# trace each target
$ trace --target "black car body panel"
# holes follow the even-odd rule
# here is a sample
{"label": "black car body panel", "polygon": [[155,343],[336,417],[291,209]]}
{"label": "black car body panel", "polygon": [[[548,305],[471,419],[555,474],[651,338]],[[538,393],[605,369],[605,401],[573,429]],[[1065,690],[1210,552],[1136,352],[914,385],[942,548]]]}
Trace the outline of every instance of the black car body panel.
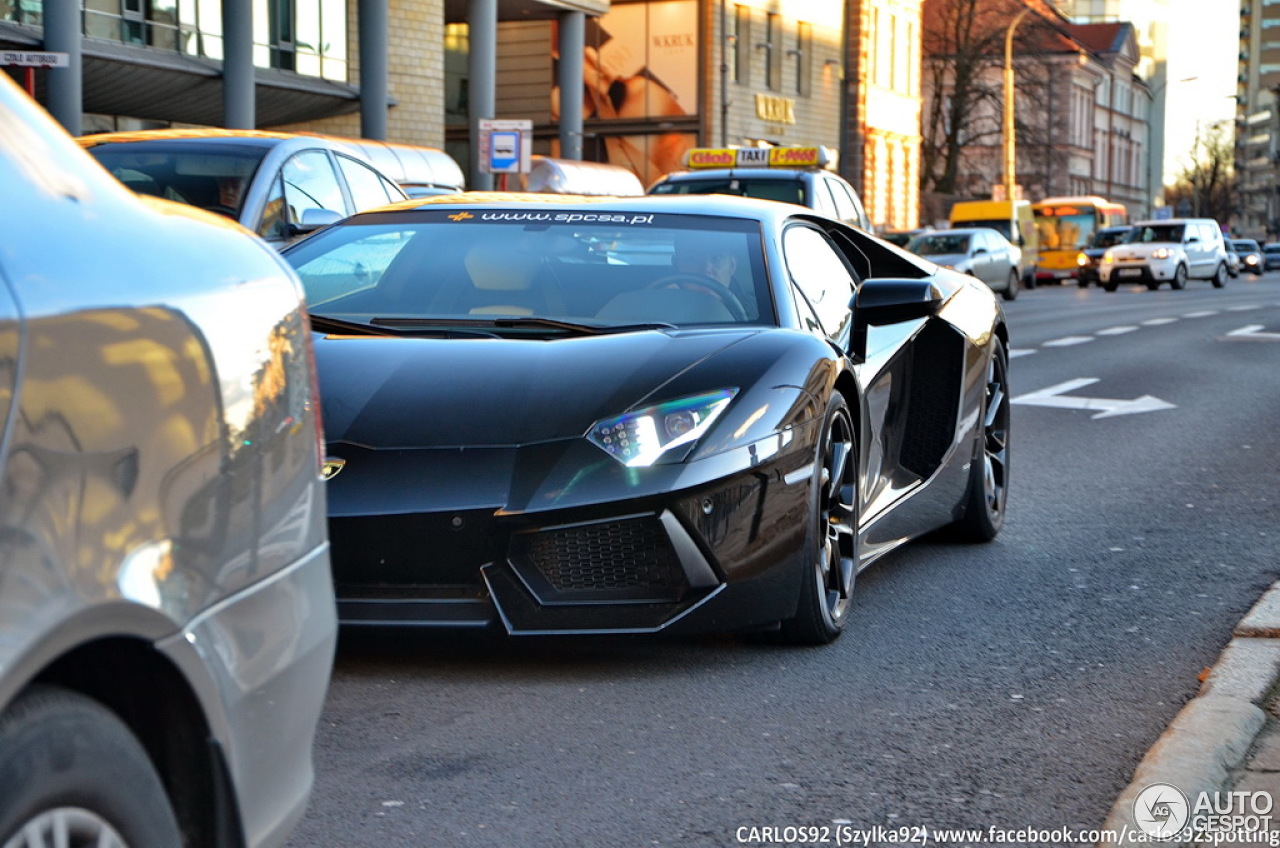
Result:
{"label": "black car body panel", "polygon": [[[312,308],[329,456],[343,469],[329,482],[330,533],[340,619],[347,623],[475,626],[500,621],[510,633],[727,631],[764,626],[793,617],[812,564],[812,500],[825,411],[836,394],[848,399],[857,433],[858,569],[913,537],[962,518],[974,460],[981,455],[982,407],[994,342],[1004,334],[1003,314],[988,288],[851,229],[782,204],[729,198],[574,198],[570,202],[471,194],[413,202],[351,218],[284,251],[311,293],[328,292]],[[437,226],[459,241],[492,233],[498,256],[516,237],[540,240],[549,227],[536,221],[512,229],[507,218],[567,212],[725,227],[754,245],[738,271],[759,287],[753,316],[630,326],[624,323],[569,324],[585,307],[571,306],[556,316],[483,318],[485,311],[417,318],[374,317],[364,276],[354,294],[332,297],[333,242],[362,238],[356,227],[367,226],[369,244]],[[643,462],[626,464],[599,442],[603,422],[661,407],[673,398],[723,398],[710,429]],[[788,237],[837,245],[858,277],[860,306],[820,307],[846,318],[832,335],[801,314]],[[571,277],[606,281],[663,272],[648,242],[621,229],[591,243],[609,245],[609,262],[561,264],[553,275],[566,292],[576,291]],[[562,242],[596,232],[584,224],[561,231]],[[396,274],[393,258],[381,278]]]}

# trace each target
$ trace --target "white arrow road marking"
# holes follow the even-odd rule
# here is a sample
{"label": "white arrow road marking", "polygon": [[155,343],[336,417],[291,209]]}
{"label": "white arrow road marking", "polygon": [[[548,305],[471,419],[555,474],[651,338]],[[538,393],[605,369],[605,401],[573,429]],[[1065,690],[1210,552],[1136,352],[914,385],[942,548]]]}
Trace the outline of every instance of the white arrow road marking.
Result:
{"label": "white arrow road marking", "polygon": [[1229,332],[1224,338],[1228,340],[1271,341],[1280,341],[1280,333],[1263,332],[1264,325],[1248,325],[1246,326]]}
{"label": "white arrow road marking", "polygon": [[1034,392],[1013,398],[1011,403],[1047,407],[1100,411],[1091,418],[1098,419],[1119,415],[1131,414],[1177,408],[1175,405],[1149,395],[1130,400],[1063,396],[1067,393],[1098,382],[1098,378],[1077,378]]}

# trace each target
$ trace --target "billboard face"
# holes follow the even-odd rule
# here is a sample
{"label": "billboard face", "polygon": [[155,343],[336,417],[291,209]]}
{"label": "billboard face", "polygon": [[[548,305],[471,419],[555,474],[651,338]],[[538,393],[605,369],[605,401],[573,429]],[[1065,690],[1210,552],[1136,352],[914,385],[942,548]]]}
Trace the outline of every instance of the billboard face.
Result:
{"label": "billboard face", "polygon": [[[597,19],[588,18],[583,63],[585,119],[651,121],[655,124],[672,117],[698,113],[697,60],[697,0],[657,0],[645,3],[615,3],[607,14]],[[683,153],[697,141],[692,133],[664,133],[613,137],[602,134],[610,163],[629,167],[647,184],[667,172],[682,167]],[[558,90],[553,90],[553,113],[558,112]]]}

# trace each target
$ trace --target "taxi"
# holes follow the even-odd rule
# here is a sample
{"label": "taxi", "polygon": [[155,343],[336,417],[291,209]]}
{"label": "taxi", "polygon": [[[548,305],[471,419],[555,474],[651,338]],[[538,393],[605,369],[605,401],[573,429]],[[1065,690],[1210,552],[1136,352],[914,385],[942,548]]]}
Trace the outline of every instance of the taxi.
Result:
{"label": "taxi", "polygon": [[793,203],[814,209],[827,216],[870,232],[871,225],[860,198],[854,187],[833,171],[838,159],[836,151],[823,146],[793,146],[764,148],[694,148],[685,155],[687,170],[668,174],[650,187],[648,193],[654,195],[687,194],[728,194]]}

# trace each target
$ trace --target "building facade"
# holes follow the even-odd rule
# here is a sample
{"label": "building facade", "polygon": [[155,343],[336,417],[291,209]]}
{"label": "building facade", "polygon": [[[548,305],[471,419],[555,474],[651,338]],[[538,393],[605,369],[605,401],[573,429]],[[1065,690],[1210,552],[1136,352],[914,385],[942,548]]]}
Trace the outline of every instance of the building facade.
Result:
{"label": "building facade", "polygon": [[1241,0],[1239,71],[1237,79],[1237,108],[1235,162],[1239,202],[1238,216],[1235,229],[1243,235],[1269,240],[1280,238],[1280,107],[1280,20],[1280,4],[1272,0]]}
{"label": "building facade", "polygon": [[[995,197],[1003,183],[1003,45],[1012,30],[1010,64],[1016,80],[1014,97],[1016,193],[1033,202],[1051,196],[1100,195],[1125,204],[1133,217],[1147,215],[1152,178],[1149,151],[1150,88],[1134,73],[1141,59],[1134,27],[1128,23],[1074,24],[1044,0],[1013,0],[998,8],[990,6],[965,45],[934,38],[926,41],[925,67],[926,141],[939,156],[947,155],[945,140],[936,137],[963,119],[947,172],[934,162],[931,178],[950,174],[944,192],[930,195],[929,215],[944,220],[951,201]],[[944,22],[947,15],[963,14],[975,0],[926,0],[924,13]],[[962,114],[947,111],[954,98],[958,67],[969,76],[971,107]],[[1030,9],[1015,28],[1012,23],[1022,9]],[[978,56],[968,67],[957,57]]]}

